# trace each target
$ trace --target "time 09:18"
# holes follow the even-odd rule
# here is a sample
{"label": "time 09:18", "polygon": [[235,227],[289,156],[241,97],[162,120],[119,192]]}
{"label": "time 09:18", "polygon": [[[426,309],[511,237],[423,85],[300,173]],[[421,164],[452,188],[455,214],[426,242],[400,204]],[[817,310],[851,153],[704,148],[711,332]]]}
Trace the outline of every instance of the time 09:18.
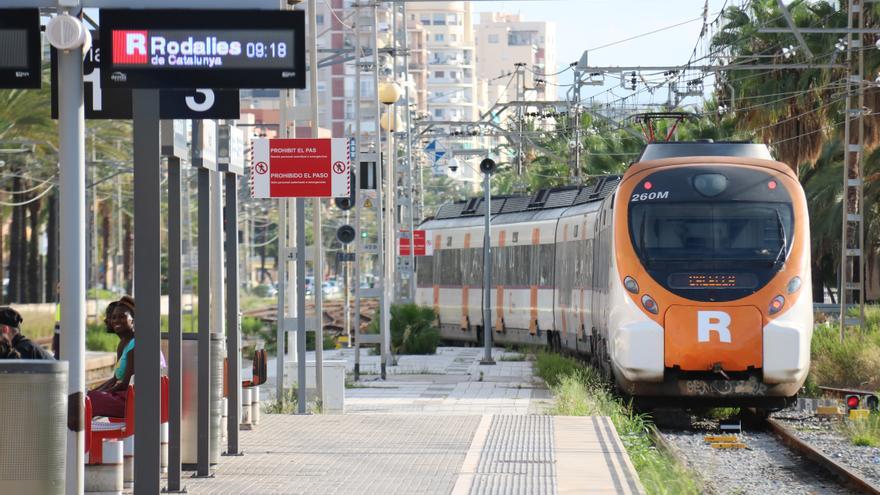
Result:
{"label": "time 09:18", "polygon": [[245,47],[246,49],[246,56],[249,58],[265,58],[269,57],[274,58],[282,58],[287,56],[287,47],[286,43],[282,42],[262,43],[264,42],[248,42]]}

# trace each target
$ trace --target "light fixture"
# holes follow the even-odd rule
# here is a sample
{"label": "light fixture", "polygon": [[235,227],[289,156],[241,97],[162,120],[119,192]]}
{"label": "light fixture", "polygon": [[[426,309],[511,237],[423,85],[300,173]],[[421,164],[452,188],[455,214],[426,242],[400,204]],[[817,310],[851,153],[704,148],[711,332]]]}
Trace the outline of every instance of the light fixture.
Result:
{"label": "light fixture", "polygon": [[380,102],[386,105],[390,105],[395,103],[399,100],[401,92],[398,84],[392,81],[387,81],[380,84],[378,88],[378,97]]}

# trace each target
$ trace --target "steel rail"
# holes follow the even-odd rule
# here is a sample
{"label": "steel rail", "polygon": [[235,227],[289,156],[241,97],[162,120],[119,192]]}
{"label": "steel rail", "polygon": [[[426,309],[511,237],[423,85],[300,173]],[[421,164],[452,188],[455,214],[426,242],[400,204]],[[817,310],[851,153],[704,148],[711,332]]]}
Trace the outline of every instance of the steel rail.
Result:
{"label": "steel rail", "polygon": [[769,418],[764,421],[769,429],[790,449],[804,456],[830,473],[849,487],[861,493],[876,495],[880,495],[880,488],[866,480],[850,469],[834,460],[806,442],[797,437],[793,431],[775,419]]}

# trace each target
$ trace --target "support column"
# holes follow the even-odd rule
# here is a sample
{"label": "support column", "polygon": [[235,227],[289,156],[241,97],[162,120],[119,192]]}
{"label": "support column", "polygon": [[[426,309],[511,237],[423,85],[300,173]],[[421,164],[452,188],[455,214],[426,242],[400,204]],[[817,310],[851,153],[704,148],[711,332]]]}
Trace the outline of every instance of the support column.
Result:
{"label": "support column", "polygon": [[86,286],[85,265],[86,255],[84,226],[86,221],[85,204],[85,178],[84,113],[82,71],[83,51],[81,47],[66,51],[58,50],[59,106],[60,236],[60,245],[65,255],[60,262],[61,300],[61,330],[60,339],[61,355],[69,361],[67,453],[66,483],[65,488],[67,495],[82,494],[84,487],[84,434],[85,354]]}
{"label": "support column", "polygon": [[182,361],[181,357],[182,335],[182,253],[181,230],[181,173],[180,158],[168,158],[168,223],[169,258],[168,265],[169,303],[168,365],[169,381],[169,418],[168,471],[167,492],[181,492],[181,443],[182,381]]}
{"label": "support column", "polygon": [[159,90],[133,90],[134,192],[134,273],[137,307],[137,354],[140,358],[135,360],[135,375],[137,379],[137,393],[135,403],[135,459],[135,495],[154,495],[160,491],[160,405],[161,401],[160,384],[160,300],[161,178],[159,103]]}
{"label": "support column", "polygon": [[210,211],[210,170],[199,167],[198,173],[198,366],[197,437],[197,477],[210,477],[210,418],[211,348],[210,307],[211,285],[210,252],[211,246]]}
{"label": "support column", "polygon": [[227,370],[228,394],[227,399],[227,455],[239,455],[239,429],[241,410],[241,351],[239,297],[239,254],[238,231],[238,177],[233,173],[225,173],[226,194],[225,215],[226,284]]}

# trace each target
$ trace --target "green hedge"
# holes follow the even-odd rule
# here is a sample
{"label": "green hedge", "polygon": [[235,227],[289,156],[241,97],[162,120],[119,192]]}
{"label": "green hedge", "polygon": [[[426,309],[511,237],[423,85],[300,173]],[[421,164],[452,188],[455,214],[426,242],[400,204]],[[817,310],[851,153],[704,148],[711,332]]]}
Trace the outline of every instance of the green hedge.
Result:
{"label": "green hedge", "polygon": [[[439,331],[434,326],[437,316],[433,308],[411,304],[396,304],[391,307],[391,341],[392,352],[396,354],[426,355],[435,353],[440,341]],[[368,329],[368,333],[379,333],[380,312],[377,312]]]}

